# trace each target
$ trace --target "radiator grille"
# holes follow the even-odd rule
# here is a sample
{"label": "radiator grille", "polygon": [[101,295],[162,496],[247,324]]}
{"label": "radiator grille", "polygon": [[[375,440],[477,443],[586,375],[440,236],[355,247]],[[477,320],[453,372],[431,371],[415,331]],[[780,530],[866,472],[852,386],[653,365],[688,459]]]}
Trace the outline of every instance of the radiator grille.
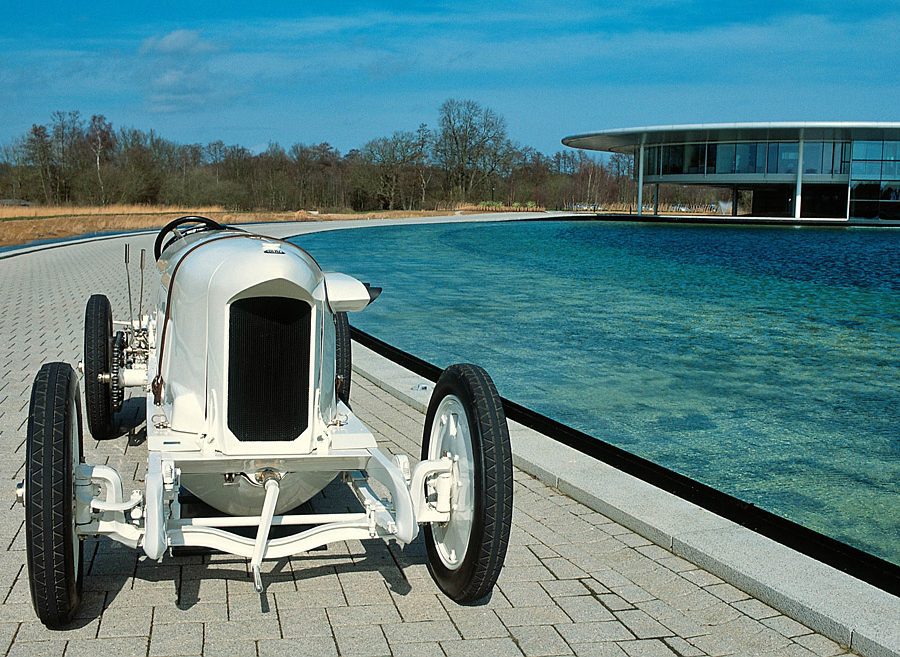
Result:
{"label": "radiator grille", "polygon": [[309,413],[309,377],[311,306],[301,300],[279,297],[253,297],[233,302],[230,307],[227,417],[229,428],[240,441],[289,441],[295,439],[307,428]]}

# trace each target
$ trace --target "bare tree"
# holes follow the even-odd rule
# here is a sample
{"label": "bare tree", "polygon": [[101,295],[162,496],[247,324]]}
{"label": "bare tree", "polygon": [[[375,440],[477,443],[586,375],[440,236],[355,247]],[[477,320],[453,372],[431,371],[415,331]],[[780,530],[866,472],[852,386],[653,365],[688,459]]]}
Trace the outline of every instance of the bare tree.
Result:
{"label": "bare tree", "polygon": [[435,145],[435,158],[446,174],[452,195],[464,200],[469,198],[476,186],[485,183],[510,155],[511,145],[507,136],[505,120],[491,109],[483,107],[475,101],[450,99],[443,103],[439,111],[439,130]]}
{"label": "bare tree", "polygon": [[94,155],[96,172],[99,188],[101,205],[107,205],[106,192],[101,170],[101,164],[107,160],[110,152],[115,147],[115,135],[111,123],[102,115],[92,115],[88,131],[88,136],[91,150]]}

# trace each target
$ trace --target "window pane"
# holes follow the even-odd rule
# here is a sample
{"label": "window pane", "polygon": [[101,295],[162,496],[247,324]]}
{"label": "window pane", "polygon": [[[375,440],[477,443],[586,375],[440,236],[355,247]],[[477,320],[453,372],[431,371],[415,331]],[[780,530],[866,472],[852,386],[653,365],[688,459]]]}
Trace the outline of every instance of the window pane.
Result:
{"label": "window pane", "polygon": [[[822,169],[822,173],[830,175],[835,171],[839,171],[839,162],[837,169],[833,168],[833,157],[835,145],[833,142],[823,142]],[[839,144],[838,146],[838,153],[839,151]]]}
{"label": "window pane", "polygon": [[651,147],[645,150],[645,174],[653,176],[658,175],[659,167],[659,147]]}
{"label": "window pane", "polygon": [[879,141],[853,141],[852,156],[854,160],[880,160],[882,156],[882,146],[883,142]]}
{"label": "window pane", "polygon": [[707,144],[706,174],[713,174],[717,173],[716,166],[718,144]]}
{"label": "window pane", "polygon": [[[759,148],[759,144],[755,143],[741,143],[736,145],[735,150],[736,154],[735,171],[738,173],[765,173],[765,150]],[[758,158],[758,152],[762,152],[762,158]]]}
{"label": "window pane", "polygon": [[667,146],[663,147],[662,175],[667,175],[684,173],[684,146],[679,145],[675,146]]}
{"label": "window pane", "polygon": [[778,150],[778,173],[797,173],[798,149],[798,143],[780,143]]}
{"label": "window pane", "polygon": [[734,173],[735,144],[719,144],[717,149],[716,158],[716,174],[725,174]]}
{"label": "window pane", "polygon": [[808,142],[804,144],[803,163],[803,173],[810,174],[817,174],[822,173],[823,145],[821,142]]}
{"label": "window pane", "polygon": [[884,201],[900,201],[900,180],[896,181],[887,181],[882,183],[881,188],[881,199]]}
{"label": "window pane", "polygon": [[850,216],[856,218],[876,218],[878,215],[879,203],[875,201],[858,201],[856,202],[851,202],[850,209]]}
{"label": "window pane", "polygon": [[884,179],[900,179],[900,161],[884,161],[882,164],[882,172],[881,177]]}
{"label": "window pane", "polygon": [[840,170],[841,174],[848,174],[850,170],[850,152],[851,150],[849,142],[844,142],[842,145],[841,166]]}
{"label": "window pane", "polygon": [[684,160],[686,168],[686,173],[693,174],[700,174],[704,173],[705,145],[701,144],[689,144],[684,146]]}
{"label": "window pane", "polygon": [[881,187],[879,183],[863,182],[852,184],[850,192],[850,198],[853,200],[876,200],[880,198],[881,192]]}
{"label": "window pane", "polygon": [[900,161],[900,141],[884,141],[883,160]]}
{"label": "window pane", "polygon": [[768,143],[767,173],[777,173],[778,151],[778,142],[774,143]]}
{"label": "window pane", "polygon": [[900,219],[900,202],[884,202],[884,201],[879,204],[879,217],[882,219],[891,219],[895,220]]}
{"label": "window pane", "polygon": [[856,180],[881,180],[881,161],[860,161],[854,160],[852,164],[851,177]]}

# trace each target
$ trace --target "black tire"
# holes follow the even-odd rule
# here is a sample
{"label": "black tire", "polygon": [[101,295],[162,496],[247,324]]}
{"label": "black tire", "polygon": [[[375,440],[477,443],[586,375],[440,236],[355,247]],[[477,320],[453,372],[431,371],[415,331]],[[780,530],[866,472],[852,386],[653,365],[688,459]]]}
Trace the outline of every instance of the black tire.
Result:
{"label": "black tire", "polygon": [[76,374],[67,363],[44,364],[36,376],[32,389],[26,440],[25,515],[26,557],[33,606],[40,621],[50,629],[60,629],[71,621],[81,601],[83,577],[83,551],[74,533],[75,524],[74,507],[75,494],[74,463],[83,461],[80,393]]}
{"label": "black tire", "polygon": [[[490,594],[501,571],[507,550],[512,519],[513,497],[512,457],[507,423],[500,398],[490,377],[482,368],[469,364],[455,364],[443,371],[436,385],[427,410],[422,445],[422,460],[430,458],[432,430],[441,402],[450,395],[456,396],[464,410],[471,440],[474,485],[472,526],[465,554],[458,565],[452,568],[445,564],[432,524],[424,524],[423,531],[430,573],[440,589],[458,604],[475,604]],[[453,524],[453,511],[450,520],[444,527]]]}
{"label": "black tire", "polygon": [[88,427],[91,434],[95,440],[103,440],[115,437],[114,404],[111,386],[99,380],[99,375],[111,372],[112,356],[113,321],[110,303],[106,296],[97,294],[90,297],[85,310],[84,352],[85,393]]}
{"label": "black tire", "polygon": [[351,337],[349,320],[346,312],[336,312],[334,316],[336,345],[336,386],[338,398],[349,407],[352,368]]}

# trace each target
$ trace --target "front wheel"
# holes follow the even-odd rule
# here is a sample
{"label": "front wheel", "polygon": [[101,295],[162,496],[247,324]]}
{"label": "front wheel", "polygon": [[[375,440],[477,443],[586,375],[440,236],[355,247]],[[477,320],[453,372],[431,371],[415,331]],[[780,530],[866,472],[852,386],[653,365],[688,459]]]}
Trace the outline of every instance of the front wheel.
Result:
{"label": "front wheel", "polygon": [[451,497],[451,513],[449,522],[426,524],[423,529],[430,573],[441,590],[458,604],[471,604],[483,599],[491,592],[501,571],[507,550],[512,517],[513,494],[512,459],[508,427],[500,398],[491,379],[482,368],[469,364],[456,364],[445,369],[438,380],[427,410],[422,447],[422,459],[438,459],[445,455],[454,460],[454,473],[459,484]]}
{"label": "front wheel", "polygon": [[82,461],[82,429],[79,387],[75,373],[69,364],[56,362],[44,365],[35,378],[32,390],[26,439],[25,518],[26,556],[33,607],[40,621],[51,629],[61,628],[71,621],[81,600],[83,575],[83,555],[75,517],[75,469]]}

